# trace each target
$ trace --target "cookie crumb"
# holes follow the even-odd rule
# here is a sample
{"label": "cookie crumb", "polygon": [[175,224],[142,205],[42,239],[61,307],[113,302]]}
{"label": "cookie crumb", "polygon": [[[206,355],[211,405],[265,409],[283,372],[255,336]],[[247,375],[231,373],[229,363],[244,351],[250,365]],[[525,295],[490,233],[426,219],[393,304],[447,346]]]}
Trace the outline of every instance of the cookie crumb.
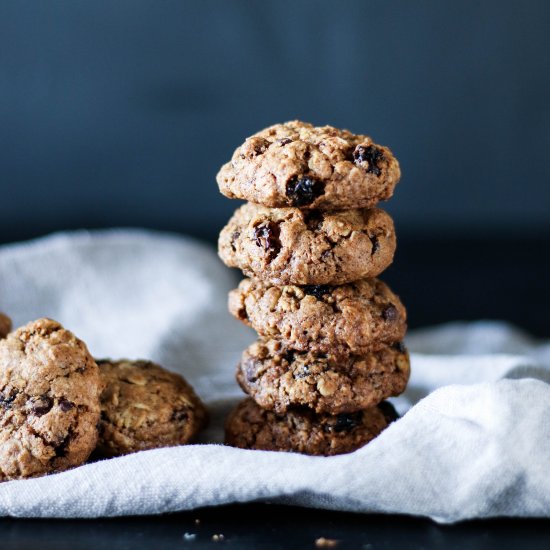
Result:
{"label": "cookie crumb", "polygon": [[197,517],[194,521],[195,524],[198,525],[200,524],[200,519],[198,518]]}
{"label": "cookie crumb", "polygon": [[339,542],[335,539],[331,539],[323,537],[322,537],[315,539],[315,546],[318,548],[333,548],[337,546]]}
{"label": "cookie crumb", "polygon": [[191,533],[185,532],[183,536],[183,539],[186,541],[193,541],[196,539],[196,535],[195,533]]}
{"label": "cookie crumb", "polygon": [[223,542],[225,539],[224,535],[222,534],[214,534],[211,540],[214,542]]}

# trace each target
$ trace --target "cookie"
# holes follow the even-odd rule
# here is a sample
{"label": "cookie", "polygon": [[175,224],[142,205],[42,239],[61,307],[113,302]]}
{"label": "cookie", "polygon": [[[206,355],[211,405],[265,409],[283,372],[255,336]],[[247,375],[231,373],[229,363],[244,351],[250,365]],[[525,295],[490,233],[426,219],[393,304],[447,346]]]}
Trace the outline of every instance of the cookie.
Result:
{"label": "cookie", "polygon": [[58,323],[48,319],[39,319],[13,332],[0,342],[0,481],[38,476],[80,465],[86,460],[96,445],[99,414],[99,398],[101,387],[98,367],[88,351],[86,345]]}
{"label": "cookie", "polygon": [[12,322],[10,318],[6,315],[0,312],[0,339],[5,338],[12,329]]}
{"label": "cookie", "polygon": [[275,285],[338,285],[369,277],[375,277],[391,264],[396,246],[396,242],[393,221],[387,213],[379,209],[360,209],[334,212],[306,211],[295,208],[272,209],[248,203],[238,209],[220,234],[219,243],[219,255],[226,265],[239,268],[248,276],[254,276]]}
{"label": "cookie", "polygon": [[262,409],[251,398],[242,401],[229,416],[226,423],[225,440],[226,444],[236,447],[247,449],[294,452],[312,455],[330,456],[351,452],[363,446],[379,435],[390,423],[399,417],[391,404],[386,402],[355,413],[334,415],[317,415],[306,409],[290,410],[284,415],[278,415],[272,411]]}
{"label": "cookie", "polygon": [[388,148],[375,144],[369,136],[356,135],[346,130],[340,130],[330,126],[318,127],[298,121],[275,125],[259,132],[246,140],[234,153],[231,161],[223,166],[216,177],[221,192],[227,197],[241,199],[271,207],[294,207],[330,210],[370,208],[380,201],[390,199],[400,176],[399,164]]}
{"label": "cookie", "polygon": [[100,372],[105,388],[101,395],[101,419],[99,425],[99,439],[96,455],[112,457],[154,448],[181,445],[190,443],[207,421],[206,409],[191,387],[180,375],[168,371],[149,361],[109,360],[98,360]]}
{"label": "cookie", "polygon": [[362,355],[403,339],[406,331],[406,311],[399,299],[382,281],[375,279],[364,279],[341,286],[316,285],[312,286],[273,286],[258,279],[245,279],[229,295],[229,310],[234,316],[250,326],[264,338],[280,340],[284,347],[300,351],[311,351],[317,353],[339,352]]}
{"label": "cookie", "polygon": [[290,408],[298,406],[308,407],[317,413],[336,414],[353,412],[373,406],[387,398],[401,394],[405,389],[410,373],[409,357],[401,342],[361,356],[290,351],[274,340],[259,340],[244,351],[237,369],[237,381],[243,390],[262,407],[283,414]]}

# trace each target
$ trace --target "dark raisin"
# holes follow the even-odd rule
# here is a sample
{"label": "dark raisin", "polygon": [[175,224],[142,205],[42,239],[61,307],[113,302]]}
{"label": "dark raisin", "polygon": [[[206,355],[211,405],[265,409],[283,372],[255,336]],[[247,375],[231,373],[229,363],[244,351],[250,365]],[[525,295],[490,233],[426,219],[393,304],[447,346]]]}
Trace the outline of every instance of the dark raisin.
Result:
{"label": "dark raisin", "polygon": [[46,396],[42,396],[33,400],[32,399],[30,406],[32,414],[39,417],[43,415],[48,413],[51,409],[53,405],[53,401],[50,397]]}
{"label": "dark raisin", "polygon": [[173,421],[182,422],[188,419],[189,415],[189,411],[186,409],[178,409],[180,410],[175,410],[172,414],[171,418]]}
{"label": "dark raisin", "polygon": [[397,320],[399,316],[397,308],[392,304],[391,304],[385,308],[382,312],[382,316],[384,320],[388,321],[392,321],[392,322]]}
{"label": "dark raisin", "polygon": [[331,292],[331,287],[326,285],[307,285],[302,288],[306,294],[314,296],[318,300],[322,300],[323,296]]}
{"label": "dark raisin", "polygon": [[278,142],[281,147],[286,145],[292,142],[292,139],[288,138],[281,138],[283,139],[279,139]]}
{"label": "dark raisin", "polygon": [[392,404],[386,401],[381,402],[377,405],[379,409],[383,414],[387,422],[390,423],[398,419],[399,419],[399,415]]}
{"label": "dark raisin", "polygon": [[286,195],[290,200],[291,205],[297,207],[309,205],[318,197],[324,193],[324,184],[320,181],[312,177],[307,176],[301,177],[295,176],[288,181],[286,185]]}
{"label": "dark raisin", "polygon": [[309,210],[307,211],[303,211],[303,219],[305,224],[309,230],[313,231],[317,231],[321,228],[324,218],[323,214],[317,210]]}
{"label": "dark raisin", "polygon": [[338,433],[351,430],[355,428],[361,424],[363,415],[361,411],[357,412],[348,414],[340,414],[336,416],[336,421],[332,427],[333,431]]}
{"label": "dark raisin", "polygon": [[0,407],[1,407],[5,409],[10,409],[12,404],[15,399],[15,395],[11,396],[6,396],[2,393],[0,391]]}
{"label": "dark raisin", "polygon": [[367,166],[365,170],[368,173],[373,173],[378,176],[381,174],[381,170],[379,166],[379,162],[384,159],[384,154],[380,149],[372,145],[365,146],[363,145],[358,145],[355,149],[353,153],[355,164],[363,166],[367,162]]}
{"label": "dark raisin", "polygon": [[273,222],[267,222],[257,226],[254,230],[254,237],[256,245],[269,253],[268,256],[271,260],[279,253],[281,246],[279,238],[280,230],[279,225]]}
{"label": "dark raisin", "polygon": [[236,231],[234,232],[233,232],[231,236],[231,240],[230,244],[233,251],[236,251],[236,248],[235,243],[239,236],[240,236],[240,232]]}
{"label": "dark raisin", "polygon": [[55,453],[56,457],[62,457],[66,455],[68,446],[73,438],[73,434],[74,433],[70,432],[69,433],[64,439],[55,449]]}
{"label": "dark raisin", "polygon": [[405,353],[406,352],[406,348],[403,342],[398,342],[393,344],[393,348],[401,353]]}
{"label": "dark raisin", "polygon": [[295,353],[293,350],[286,350],[282,355],[282,359],[286,361],[286,362],[290,364],[291,363],[294,361]]}
{"label": "dark raisin", "polygon": [[370,236],[369,238],[371,242],[372,246],[371,253],[372,256],[374,254],[379,250],[380,246],[379,240],[377,236]]}
{"label": "dark raisin", "polygon": [[61,398],[58,403],[59,407],[63,412],[67,412],[74,408],[75,406],[76,405],[72,402],[64,398]]}

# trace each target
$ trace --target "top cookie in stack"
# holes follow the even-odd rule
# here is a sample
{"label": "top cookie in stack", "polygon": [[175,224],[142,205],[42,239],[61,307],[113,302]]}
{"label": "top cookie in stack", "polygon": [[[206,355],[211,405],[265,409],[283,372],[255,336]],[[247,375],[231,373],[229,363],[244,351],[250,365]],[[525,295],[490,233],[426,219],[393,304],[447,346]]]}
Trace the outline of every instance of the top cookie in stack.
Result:
{"label": "top cookie in stack", "polygon": [[248,138],[243,145],[236,149],[230,162],[223,166],[217,176],[220,191],[229,198],[237,198],[270,207],[298,207],[302,209],[341,210],[374,207],[380,200],[389,200],[400,177],[400,166],[389,149],[376,144],[367,135],[355,135],[346,130],[340,130],[330,126],[318,127],[298,120],[272,126]]}
{"label": "top cookie in stack", "polygon": [[[230,294],[229,309],[234,316],[253,327],[262,337],[245,351],[237,371],[237,382],[255,400],[237,409],[228,421],[227,442],[239,446],[276,449],[268,441],[290,441],[286,447],[277,444],[277,449],[330,455],[356,448],[374,437],[387,423],[372,424],[368,419],[389,417],[371,409],[384,406],[383,399],[402,393],[409,378],[409,358],[401,343],[406,331],[406,311],[396,295],[376,277],[391,264],[397,243],[392,218],[374,205],[391,197],[400,177],[400,166],[388,148],[375,144],[367,135],[353,135],[350,131],[293,121],[268,128],[247,139],[235,152],[230,162],[222,167],[217,178],[221,192],[228,197],[250,201],[237,210],[219,236],[219,255],[228,266],[240,268],[249,278]],[[288,435],[289,426],[308,425],[309,429]],[[362,420],[337,417],[350,414],[361,415]],[[287,435],[280,438],[270,437],[278,430]],[[256,433],[271,434],[264,438]],[[251,431],[243,435],[247,425]]]}

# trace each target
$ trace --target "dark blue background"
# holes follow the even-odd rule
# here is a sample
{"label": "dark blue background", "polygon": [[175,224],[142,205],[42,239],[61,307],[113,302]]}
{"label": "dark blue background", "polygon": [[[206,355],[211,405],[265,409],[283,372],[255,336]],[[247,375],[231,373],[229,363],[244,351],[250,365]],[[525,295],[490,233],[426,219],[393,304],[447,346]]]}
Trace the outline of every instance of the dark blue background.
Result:
{"label": "dark blue background", "polygon": [[550,1],[489,0],[485,1],[286,1],[94,1],[87,2],[1,2],[0,7],[0,234],[3,241],[24,238],[63,228],[130,225],[182,231],[213,238],[237,204],[218,195],[214,174],[245,136],[272,123],[298,117],[319,124],[329,123],[372,135],[378,142],[390,145],[401,161],[404,177],[389,207],[401,235],[550,234],[550,75],[549,70]]}

